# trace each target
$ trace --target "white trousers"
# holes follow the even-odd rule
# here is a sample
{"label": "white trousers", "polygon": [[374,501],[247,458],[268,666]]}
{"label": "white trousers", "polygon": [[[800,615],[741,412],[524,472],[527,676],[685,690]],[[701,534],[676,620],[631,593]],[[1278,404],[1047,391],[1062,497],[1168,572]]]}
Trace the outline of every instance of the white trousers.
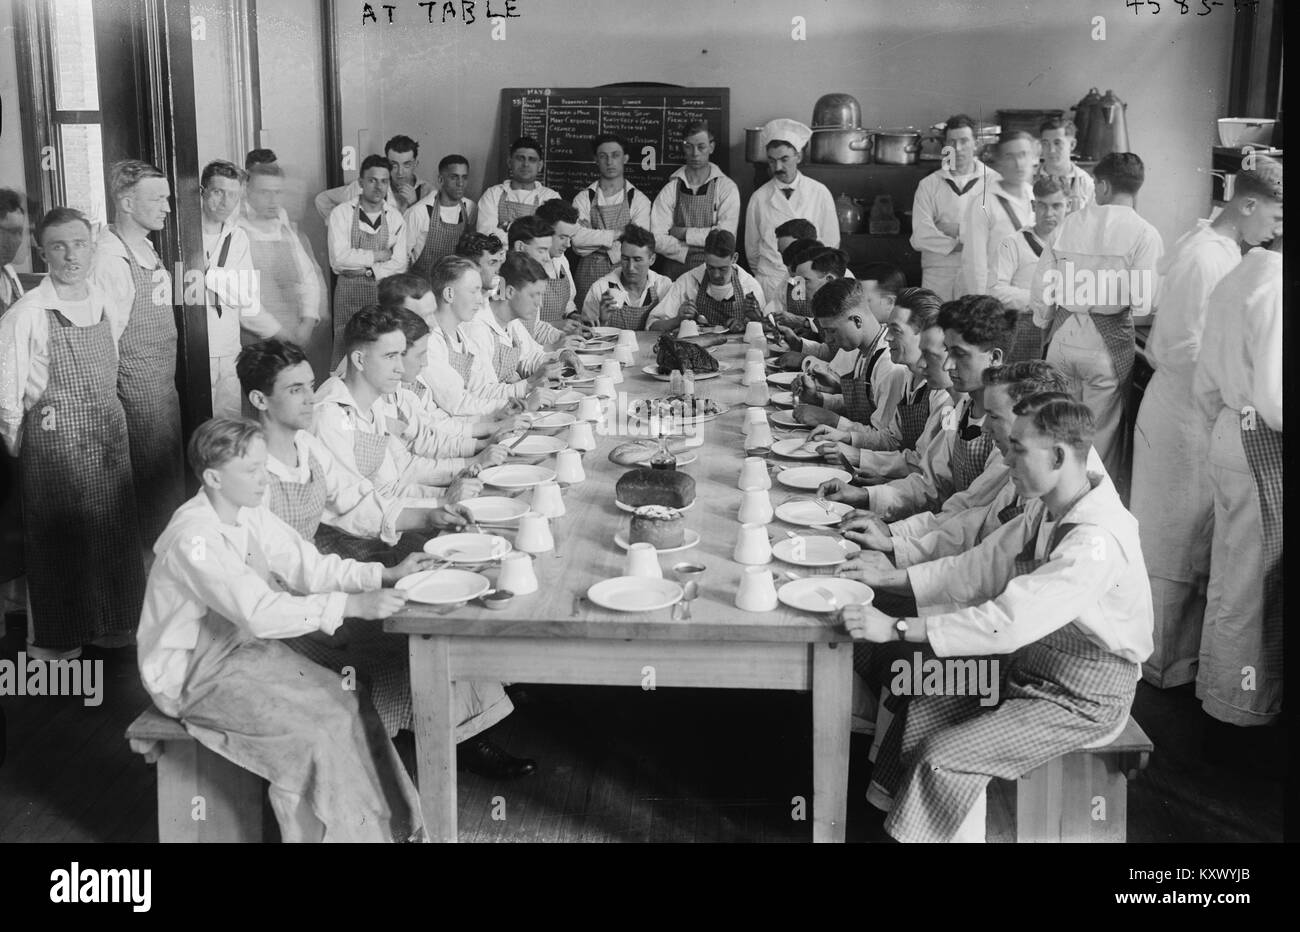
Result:
{"label": "white trousers", "polygon": [[1052,338],[1046,360],[1061,371],[1071,382],[1074,393],[1092,412],[1096,427],[1093,443],[1109,474],[1114,477],[1123,475],[1121,427],[1123,423],[1123,399],[1116,371],[1101,336],[1090,317],[1084,314],[1071,314]]}
{"label": "white trousers", "polygon": [[923,267],[921,286],[934,292],[943,303],[954,300],[961,295],[962,286],[961,265],[957,264],[952,266],[943,266]]}
{"label": "white trousers", "polygon": [[235,367],[236,356],[209,357],[209,373],[210,377],[212,410],[214,417],[241,418],[242,408],[240,386]]}

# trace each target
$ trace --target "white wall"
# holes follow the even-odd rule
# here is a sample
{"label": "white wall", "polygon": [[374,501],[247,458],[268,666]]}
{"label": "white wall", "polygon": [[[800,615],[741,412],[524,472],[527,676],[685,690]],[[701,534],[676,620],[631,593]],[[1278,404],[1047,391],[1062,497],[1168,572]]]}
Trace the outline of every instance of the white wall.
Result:
{"label": "white wall", "polygon": [[[1093,41],[1091,18],[1100,8],[1070,0],[833,0],[796,4],[773,0],[666,0],[613,4],[591,0],[516,0],[520,18],[508,21],[505,41],[492,41],[488,25],[428,25],[424,10],[411,0],[394,0],[396,25],[362,24],[359,3],[336,0],[340,31],[344,142],[355,144],[357,131],[368,130],[372,151],[393,133],[404,132],[422,141],[424,174],[448,151],[460,151],[472,159],[473,188],[499,180],[499,90],[506,86],[585,86],[617,82],[652,81],[731,88],[731,170],[746,195],[753,184],[743,158],[743,129],[781,115],[808,122],[818,95],[838,90],[858,97],[866,124],[925,126],[958,111],[993,117],[997,108],[1070,108],[1094,85],[1126,99],[1131,146],[1148,164],[1148,181],[1138,206],[1169,240],[1209,208],[1210,147],[1216,142],[1214,119],[1225,114],[1233,16],[1229,10],[1208,16],[1140,15],[1113,3],[1105,41]],[[806,16],[807,41],[791,40],[791,18]]]}

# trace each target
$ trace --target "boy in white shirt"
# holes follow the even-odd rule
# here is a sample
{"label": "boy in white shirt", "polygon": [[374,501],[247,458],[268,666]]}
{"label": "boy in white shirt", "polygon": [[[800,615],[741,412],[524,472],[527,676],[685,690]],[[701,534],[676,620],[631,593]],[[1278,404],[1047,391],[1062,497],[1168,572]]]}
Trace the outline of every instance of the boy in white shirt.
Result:
{"label": "boy in white shirt", "polygon": [[495,236],[503,242],[507,242],[507,232],[515,219],[534,214],[542,203],[560,197],[557,192],[539,183],[537,179],[543,168],[540,143],[532,137],[524,136],[512,141],[509,151],[509,176],[507,180],[487,188],[480,197],[478,207],[477,232]]}
{"label": "boy in white shirt", "polygon": [[1040,125],[1039,140],[1042,158],[1037,168],[1034,180],[1052,178],[1058,182],[1067,199],[1067,210],[1072,212],[1080,209],[1092,201],[1095,191],[1095,182],[1087,172],[1070,159],[1077,143],[1076,128],[1073,122],[1061,117],[1051,117]]}
{"label": "boy in white shirt", "polygon": [[611,326],[633,330],[646,330],[649,314],[672,285],[672,281],[650,268],[655,259],[655,238],[648,229],[629,223],[622,232],[619,243],[619,266],[595,282],[587,292],[582,309],[582,319],[585,324]]}
{"label": "boy in white shirt", "polygon": [[599,178],[575,196],[571,205],[577,210],[579,229],[573,234],[573,248],[578,257],[574,272],[577,300],[583,302],[593,283],[617,269],[620,258],[618,244],[624,230],[631,223],[643,229],[649,229],[652,206],[650,200],[625,179],[625,168],[629,157],[626,142],[614,133],[602,133],[592,139],[592,146]]}

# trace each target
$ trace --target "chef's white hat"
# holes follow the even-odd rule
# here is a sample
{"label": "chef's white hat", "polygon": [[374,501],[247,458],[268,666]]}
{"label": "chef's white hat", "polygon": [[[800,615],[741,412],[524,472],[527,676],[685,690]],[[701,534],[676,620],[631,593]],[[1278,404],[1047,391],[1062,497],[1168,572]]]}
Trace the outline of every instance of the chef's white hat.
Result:
{"label": "chef's white hat", "polygon": [[809,140],[812,132],[808,126],[795,120],[781,118],[772,120],[764,125],[760,133],[760,146],[765,149],[770,144],[774,142],[784,142],[789,144],[797,151],[802,150]]}

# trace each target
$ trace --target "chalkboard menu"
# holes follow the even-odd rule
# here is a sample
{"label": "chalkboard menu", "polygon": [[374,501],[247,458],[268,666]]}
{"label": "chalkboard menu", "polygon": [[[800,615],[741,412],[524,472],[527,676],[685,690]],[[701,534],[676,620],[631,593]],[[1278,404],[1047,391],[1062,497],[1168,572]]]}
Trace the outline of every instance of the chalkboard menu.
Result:
{"label": "chalkboard menu", "polygon": [[[543,147],[544,170],[540,180],[569,200],[598,177],[590,140],[599,133],[617,133],[629,144],[626,178],[651,199],[683,163],[680,142],[683,129],[693,123],[704,121],[712,128],[717,144],[712,158],[725,173],[729,168],[729,89],[620,86],[593,88],[508,88],[502,90],[503,135],[501,147],[503,162],[508,159],[510,142],[522,135],[534,136]],[[654,169],[643,168],[652,154]],[[500,176],[492,182],[506,178],[505,164]]]}

